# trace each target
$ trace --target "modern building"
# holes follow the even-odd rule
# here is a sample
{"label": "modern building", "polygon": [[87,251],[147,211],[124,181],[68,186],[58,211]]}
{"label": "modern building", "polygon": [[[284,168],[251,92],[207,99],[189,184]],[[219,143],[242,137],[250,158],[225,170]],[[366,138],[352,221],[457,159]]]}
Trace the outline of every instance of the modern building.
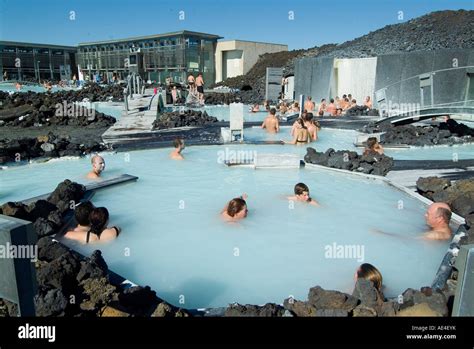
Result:
{"label": "modern building", "polygon": [[217,44],[215,56],[216,68],[216,82],[219,82],[228,78],[246,74],[254,65],[257,61],[260,55],[267,53],[272,53],[284,51],[288,51],[288,45],[269,43],[257,42],[238,40],[227,40],[225,41],[219,41]]}
{"label": "modern building", "polygon": [[178,31],[169,33],[154,35],[96,42],[79,43],[77,57],[79,67],[84,74],[91,76],[98,73],[110,79],[115,75],[120,79],[124,78],[133,66],[145,80],[164,82],[167,77],[171,76],[174,81],[185,81],[187,73],[191,71],[195,75],[199,72],[203,73],[204,82],[215,82],[215,69],[214,54],[216,49],[217,41],[220,37],[216,35],[189,31]]}
{"label": "modern building", "polygon": [[29,43],[6,41],[0,41],[0,62],[1,80],[5,76],[10,80],[35,80],[39,81],[44,79],[51,80],[70,79],[73,74],[77,74],[75,56],[77,48],[72,46],[65,46],[45,44]]}

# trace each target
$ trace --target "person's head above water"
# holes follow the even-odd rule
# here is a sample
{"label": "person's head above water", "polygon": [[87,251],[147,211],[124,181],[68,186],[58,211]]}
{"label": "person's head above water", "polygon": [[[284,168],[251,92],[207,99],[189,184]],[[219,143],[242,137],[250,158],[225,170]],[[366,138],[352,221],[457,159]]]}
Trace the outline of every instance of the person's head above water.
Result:
{"label": "person's head above water", "polygon": [[227,209],[227,213],[230,217],[238,219],[240,218],[244,218],[246,217],[248,212],[247,207],[246,201],[244,199],[240,198],[233,198],[228,204]]}
{"label": "person's head above water", "polygon": [[374,286],[378,291],[382,291],[382,276],[380,272],[377,268],[372,265],[368,263],[365,263],[361,265],[360,266],[356,272],[356,278],[359,279],[365,279],[371,281],[374,285]]}
{"label": "person's head above water", "polygon": [[369,137],[367,140],[367,148],[369,149],[373,149],[374,147],[377,143],[377,138],[375,137]]}
{"label": "person's head above water", "polygon": [[91,232],[99,236],[106,227],[109,219],[109,214],[108,210],[104,207],[97,207],[99,208],[94,208],[91,212],[89,216],[90,226]]}
{"label": "person's head above water", "polygon": [[88,226],[90,225],[89,216],[93,209],[94,209],[94,205],[89,201],[87,201],[80,203],[75,209],[75,219],[78,224],[82,226]]}
{"label": "person's head above water", "polygon": [[452,213],[450,208],[448,204],[441,202],[436,202],[429,206],[425,215],[426,222],[431,228],[435,229],[449,227],[450,222]]}
{"label": "person's head above water", "polygon": [[277,115],[276,114],[276,109],[275,108],[271,108],[270,110],[270,114],[273,116]]}
{"label": "person's head above water", "polygon": [[105,168],[105,160],[99,155],[95,155],[91,157],[92,171],[93,172],[98,176],[100,176],[101,172],[103,172]]}
{"label": "person's head above water", "polygon": [[174,148],[176,148],[180,150],[184,149],[185,147],[184,140],[181,138],[175,138],[173,142]]}
{"label": "person's head above water", "polygon": [[309,189],[307,185],[303,183],[297,183],[294,188],[294,192],[296,197],[299,201],[309,201],[311,200],[309,192]]}

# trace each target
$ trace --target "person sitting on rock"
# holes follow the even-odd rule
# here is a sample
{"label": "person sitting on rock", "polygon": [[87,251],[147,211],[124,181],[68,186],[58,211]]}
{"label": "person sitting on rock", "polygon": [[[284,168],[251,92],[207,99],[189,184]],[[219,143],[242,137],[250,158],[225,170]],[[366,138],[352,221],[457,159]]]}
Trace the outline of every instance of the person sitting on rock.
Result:
{"label": "person sitting on rock", "polygon": [[296,195],[286,197],[289,201],[293,201],[304,202],[310,204],[310,205],[319,206],[319,203],[315,200],[311,198],[309,193],[309,189],[307,185],[303,183],[297,183],[294,188],[294,194]]}
{"label": "person sitting on rock", "polygon": [[359,279],[364,279],[372,282],[376,290],[379,292],[383,300],[383,291],[382,293],[383,283],[382,275],[376,267],[368,263],[364,263],[360,265],[355,274],[354,277],[356,281]]}
{"label": "person sitting on rock", "polygon": [[99,207],[93,209],[89,216],[90,227],[86,234],[85,242],[88,243],[104,242],[112,240],[118,237],[120,233],[120,229],[116,226],[109,228],[107,226],[109,219],[109,214],[108,210],[104,207]]}
{"label": "person sitting on rock", "polygon": [[312,139],[311,135],[302,118],[298,118],[296,122],[296,123],[294,131],[294,137],[292,141],[285,141],[285,144],[300,145],[306,144],[311,142],[313,140]]}
{"label": "person sitting on rock", "polygon": [[378,142],[376,137],[369,137],[367,140],[366,144],[367,144],[366,148],[364,151],[363,155],[378,155],[376,154],[382,155],[384,154],[384,150],[383,148]]}
{"label": "person sitting on rock", "polygon": [[431,230],[425,233],[422,238],[430,240],[447,240],[451,238],[452,233],[451,229],[449,225],[451,218],[452,213],[450,208],[448,204],[441,202],[436,202],[429,206],[425,215],[426,222],[429,227],[431,227]]}
{"label": "person sitting on rock", "polygon": [[87,233],[90,229],[90,225],[89,216],[93,209],[94,209],[94,205],[89,201],[85,201],[76,206],[74,210],[75,219],[78,225],[74,229],[67,232],[64,236],[64,238],[82,242],[84,242]]}
{"label": "person sitting on rock", "polygon": [[92,169],[87,175],[88,180],[89,179],[99,179],[101,175],[101,174],[105,169],[105,161],[102,157],[98,155],[94,155],[91,159]]}
{"label": "person sitting on rock", "polygon": [[261,126],[262,129],[266,129],[267,132],[271,133],[275,133],[279,132],[280,128],[279,125],[279,121],[277,117],[276,116],[276,109],[271,107],[269,115],[265,118]]}
{"label": "person sitting on rock", "polygon": [[245,200],[247,199],[248,195],[244,193],[243,195],[237,198],[232,199],[225,207],[221,212],[221,217],[225,220],[229,222],[233,222],[238,221],[247,217],[248,212],[247,205]]}
{"label": "person sitting on rock", "polygon": [[181,153],[185,148],[185,144],[183,139],[179,138],[176,138],[173,142],[174,148],[175,148],[170,154],[170,158],[174,160],[184,160],[184,158],[182,154]]}

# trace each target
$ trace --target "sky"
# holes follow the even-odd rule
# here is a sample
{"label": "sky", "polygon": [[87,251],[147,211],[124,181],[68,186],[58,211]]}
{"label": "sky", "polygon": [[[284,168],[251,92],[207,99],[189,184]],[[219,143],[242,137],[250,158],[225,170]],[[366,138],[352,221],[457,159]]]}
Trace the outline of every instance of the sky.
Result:
{"label": "sky", "polygon": [[343,43],[388,25],[404,22],[431,12],[442,10],[474,9],[474,0],[267,0],[143,0],[0,0],[0,40],[67,45],[75,46],[83,42],[108,40],[186,30],[202,32],[219,35],[228,40],[234,39],[287,44],[290,50],[313,47],[329,43]]}

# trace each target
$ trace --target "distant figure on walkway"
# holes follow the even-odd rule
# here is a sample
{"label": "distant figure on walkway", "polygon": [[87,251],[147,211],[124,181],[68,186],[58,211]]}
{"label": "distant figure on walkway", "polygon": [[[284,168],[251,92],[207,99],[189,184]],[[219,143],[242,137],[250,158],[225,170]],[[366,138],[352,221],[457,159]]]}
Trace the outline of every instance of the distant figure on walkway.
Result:
{"label": "distant figure on walkway", "polygon": [[369,137],[366,143],[367,145],[364,151],[363,155],[375,155],[380,154],[380,155],[384,154],[384,150],[383,148],[378,142],[376,137]]}
{"label": "distant figure on walkway", "polygon": [[184,160],[184,158],[181,153],[185,148],[184,140],[180,138],[176,138],[173,143],[175,149],[170,153],[170,158],[174,160]]}
{"label": "distant figure on walkway", "polygon": [[309,189],[307,185],[303,183],[297,183],[294,188],[294,194],[296,195],[286,197],[290,201],[292,201],[305,202],[312,205],[317,206],[319,206],[319,203],[315,200],[311,198],[309,193]]}
{"label": "distant figure on walkway", "polygon": [[312,97],[310,96],[308,96],[307,99],[304,104],[304,108],[307,112],[311,112],[314,111],[315,105],[316,104],[312,101]]}
{"label": "distant figure on walkway", "polygon": [[243,195],[238,198],[235,198],[230,201],[221,212],[221,217],[225,220],[231,222],[238,221],[247,217],[248,212],[247,205],[245,200],[247,199],[248,195],[244,193]]}
{"label": "distant figure on walkway", "polygon": [[261,128],[266,129],[267,132],[271,133],[275,133],[279,132],[280,128],[279,127],[279,121],[277,117],[276,116],[276,109],[271,107],[269,115],[266,117],[261,126]]}
{"label": "distant figure on walkway", "polygon": [[176,85],[172,87],[171,92],[172,97],[173,105],[177,105],[176,104],[178,100],[178,94]]}
{"label": "distant figure on walkway", "polygon": [[449,225],[451,219],[452,213],[450,208],[448,204],[441,202],[436,202],[429,206],[425,215],[426,223],[432,229],[423,235],[423,238],[431,240],[447,240],[451,238],[452,233],[451,229]]}
{"label": "distant figure on walkway", "polygon": [[196,86],[199,97],[200,104],[204,104],[204,85],[203,74],[200,72],[197,77],[196,80]]}
{"label": "distant figure on walkway", "polygon": [[105,169],[105,161],[102,157],[98,155],[94,155],[91,159],[92,169],[87,175],[88,180],[89,179],[96,179],[100,178],[101,174]]}
{"label": "distant figure on walkway", "polygon": [[65,238],[86,243],[86,237],[87,233],[90,229],[90,223],[89,216],[93,209],[94,209],[94,205],[89,201],[85,201],[76,206],[74,210],[75,220],[78,225],[73,229],[67,232],[64,236]]}
{"label": "distant figure on walkway", "polygon": [[107,225],[109,221],[109,214],[108,210],[104,207],[99,207],[93,209],[89,216],[90,228],[87,232],[86,237],[86,243],[106,242],[117,238],[120,233],[120,228],[113,226],[115,227],[108,228]]}

